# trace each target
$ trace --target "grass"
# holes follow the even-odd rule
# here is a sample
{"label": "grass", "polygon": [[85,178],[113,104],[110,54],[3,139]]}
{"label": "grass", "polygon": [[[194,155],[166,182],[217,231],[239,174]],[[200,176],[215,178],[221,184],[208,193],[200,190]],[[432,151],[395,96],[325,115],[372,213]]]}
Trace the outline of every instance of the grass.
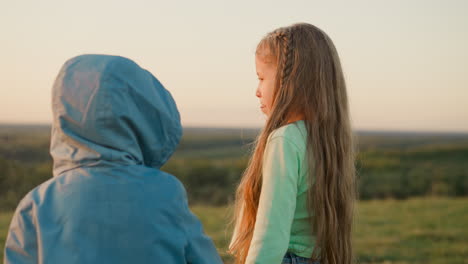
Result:
{"label": "grass", "polygon": [[[447,264],[468,263],[468,198],[453,199],[445,198],[420,198],[402,201],[390,200],[375,200],[358,203],[354,239],[355,250],[358,263],[412,264],[416,263]],[[212,237],[225,263],[231,263],[231,259],[226,252],[231,231],[226,225],[229,219],[230,211],[225,207],[210,207],[196,206],[191,209],[201,220],[208,235]],[[3,248],[8,226],[12,212],[0,213],[0,247]],[[0,259],[3,259],[3,249],[0,254]]]}
{"label": "grass", "polygon": [[[355,251],[358,263],[392,263],[405,264],[422,263],[445,264],[468,263],[468,198],[455,199],[443,198],[419,198],[402,201],[392,200],[378,200],[359,202],[357,209],[354,239]],[[232,262],[226,251],[229,242],[230,230],[226,230],[225,224],[228,220],[229,211],[225,208],[217,208],[195,207],[191,209],[200,217],[204,225],[206,232],[213,238],[220,253],[226,263]]]}
{"label": "grass", "polygon": [[0,212],[0,256],[0,260],[3,262],[4,246],[10,222],[13,215],[13,212]]}
{"label": "grass", "polygon": [[396,201],[392,200],[380,201],[375,200],[371,201],[361,202],[358,207],[355,232],[355,248],[360,263],[468,263],[468,230],[466,226],[468,222],[468,199],[428,198],[421,198],[404,201]]}

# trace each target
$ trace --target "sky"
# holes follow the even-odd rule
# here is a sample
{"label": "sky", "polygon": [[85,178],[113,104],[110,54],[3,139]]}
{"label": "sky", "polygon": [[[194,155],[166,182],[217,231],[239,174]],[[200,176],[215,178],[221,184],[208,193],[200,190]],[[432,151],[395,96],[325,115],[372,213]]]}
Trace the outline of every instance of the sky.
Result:
{"label": "sky", "polygon": [[0,0],[0,123],[35,123],[46,124],[51,122],[51,88],[58,72],[65,61],[72,57],[86,53],[119,55],[130,58],[155,75],[172,94],[177,103],[184,126],[227,127],[261,127],[265,121],[255,94],[257,83],[254,60],[255,46],[264,35],[275,28],[301,22],[314,24],[326,32],[334,42],[340,56],[347,84],[353,130],[468,132],[468,0],[412,0],[296,1],[250,1],[246,0],[230,1],[203,0],[193,1],[93,1],[89,0],[73,1],[12,1]]}

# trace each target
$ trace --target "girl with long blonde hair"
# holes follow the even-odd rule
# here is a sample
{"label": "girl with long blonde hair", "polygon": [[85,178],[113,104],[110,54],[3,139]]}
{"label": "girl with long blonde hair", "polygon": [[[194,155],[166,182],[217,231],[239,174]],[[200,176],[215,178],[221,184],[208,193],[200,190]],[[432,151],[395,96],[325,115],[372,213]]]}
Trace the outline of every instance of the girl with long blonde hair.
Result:
{"label": "girl with long blonde hair", "polygon": [[309,24],[302,23],[276,29],[267,34],[257,46],[255,57],[257,73],[259,80],[256,96],[260,99],[260,107],[268,119],[256,141],[254,150],[236,193],[234,231],[229,250],[235,257],[238,264],[264,263],[269,264],[292,263],[348,264],[353,262],[352,236],[353,209],[356,197],[353,136],[351,131],[347,91],[339,58],[335,47],[330,38],[321,29]]}

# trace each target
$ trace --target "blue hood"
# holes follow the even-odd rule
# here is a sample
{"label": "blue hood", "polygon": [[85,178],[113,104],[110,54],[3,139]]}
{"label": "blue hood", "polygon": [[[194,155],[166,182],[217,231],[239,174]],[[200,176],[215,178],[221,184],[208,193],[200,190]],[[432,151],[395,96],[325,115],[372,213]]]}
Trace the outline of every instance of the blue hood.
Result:
{"label": "blue hood", "polygon": [[86,55],[71,59],[62,67],[53,89],[53,108],[54,116],[52,130],[51,151],[54,161],[54,176],[31,191],[22,199],[13,216],[5,243],[4,264],[19,264],[46,263],[50,264],[99,263],[165,263],[218,264],[223,263],[212,241],[206,234],[198,218],[190,211],[184,186],[177,178],[159,169],[168,159],[178,144],[182,132],[178,110],[171,95],[150,73],[129,60],[121,57],[94,55]]}
{"label": "blue hood", "polygon": [[54,162],[54,177],[71,169],[86,166],[111,166],[115,164],[125,165],[140,164],[155,168],[161,167],[173,153],[180,140],[182,133],[179,113],[171,95],[153,75],[130,60],[122,57],[101,55],[83,55],[71,59],[63,66],[54,84],[52,97],[53,119],[51,143],[51,152]]}

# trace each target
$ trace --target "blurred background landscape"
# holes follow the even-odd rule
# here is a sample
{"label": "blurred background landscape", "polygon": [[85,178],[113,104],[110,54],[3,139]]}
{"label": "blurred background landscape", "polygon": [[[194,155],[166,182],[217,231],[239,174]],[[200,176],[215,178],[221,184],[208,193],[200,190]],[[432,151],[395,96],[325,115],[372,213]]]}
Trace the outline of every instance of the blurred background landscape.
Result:
{"label": "blurred background landscape", "polygon": [[[468,134],[460,133],[373,132],[359,130],[356,134],[358,145],[357,169],[360,201],[356,213],[355,238],[356,253],[359,263],[467,263],[468,257],[468,155]],[[172,173],[183,182],[188,192],[191,208],[203,222],[205,230],[214,240],[219,252],[228,264],[231,260],[226,252],[232,228],[228,225],[232,212],[231,207],[236,187],[243,171],[258,129],[212,128],[201,128],[189,127],[184,129],[184,136],[176,152],[162,170]],[[51,177],[51,159],[48,152],[50,132],[50,127],[45,125],[0,125],[0,247],[3,249],[9,222],[15,208],[21,198],[34,187]]]}
{"label": "blurred background landscape", "polygon": [[173,174],[183,182],[188,192],[191,208],[199,216],[226,263],[232,261],[225,252],[231,233],[230,220],[234,193],[249,156],[253,141],[264,121],[255,92],[257,85],[254,56],[257,43],[268,31],[298,22],[312,23],[325,31],[333,41],[338,51],[345,75],[350,106],[352,126],[356,134],[358,151],[357,164],[359,199],[355,224],[355,245],[358,263],[404,264],[423,263],[468,263],[468,48],[468,0],[414,0],[364,0],[342,1],[296,0],[285,1],[257,0],[218,1],[214,0],[184,1],[108,0],[96,1],[95,0],[0,1],[0,260],[10,219],[19,200],[30,190],[51,177],[51,159],[48,152],[51,120],[51,87],[60,68],[66,60],[81,54],[107,54],[127,57],[154,74],[171,93],[177,103],[185,130],[181,144],[171,159],[162,169]]}

